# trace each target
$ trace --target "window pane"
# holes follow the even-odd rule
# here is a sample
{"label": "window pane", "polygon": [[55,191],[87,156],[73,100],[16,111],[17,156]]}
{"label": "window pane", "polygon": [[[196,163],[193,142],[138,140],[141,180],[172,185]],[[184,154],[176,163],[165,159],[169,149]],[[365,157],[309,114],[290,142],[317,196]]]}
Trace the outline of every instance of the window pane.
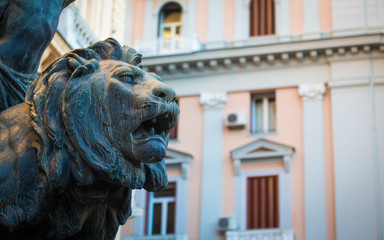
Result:
{"label": "window pane", "polygon": [[174,234],[175,232],[175,202],[169,202],[168,205],[168,209],[167,230],[167,234]]}
{"label": "window pane", "polygon": [[269,131],[271,132],[276,131],[276,104],[275,99],[271,98],[270,98],[268,102],[268,106],[269,122]]}
{"label": "window pane", "polygon": [[162,209],[162,205],[161,203],[157,203],[153,205],[153,227],[152,234],[161,234],[161,225]]}
{"label": "window pane", "polygon": [[255,120],[256,122],[254,131],[255,133],[259,133],[263,131],[263,103],[261,99],[259,99],[255,101]]}
{"label": "window pane", "polygon": [[172,36],[171,29],[171,27],[167,26],[163,28],[163,36],[164,38],[168,38]]}
{"label": "window pane", "polygon": [[175,35],[178,36],[182,35],[181,34],[181,32],[182,26],[176,26],[176,31]]}

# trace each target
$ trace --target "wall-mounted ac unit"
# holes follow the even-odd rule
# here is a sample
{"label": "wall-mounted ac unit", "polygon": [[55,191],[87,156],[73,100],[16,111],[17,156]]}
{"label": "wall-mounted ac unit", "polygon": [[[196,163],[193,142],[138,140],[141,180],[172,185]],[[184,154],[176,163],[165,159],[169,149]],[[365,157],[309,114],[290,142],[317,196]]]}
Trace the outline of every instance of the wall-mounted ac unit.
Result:
{"label": "wall-mounted ac unit", "polygon": [[218,225],[218,230],[221,231],[226,231],[237,230],[238,228],[236,221],[234,217],[225,217],[223,218],[219,218]]}
{"label": "wall-mounted ac unit", "polygon": [[227,114],[226,119],[226,126],[229,128],[241,128],[246,126],[247,122],[247,116],[245,112],[235,112]]}

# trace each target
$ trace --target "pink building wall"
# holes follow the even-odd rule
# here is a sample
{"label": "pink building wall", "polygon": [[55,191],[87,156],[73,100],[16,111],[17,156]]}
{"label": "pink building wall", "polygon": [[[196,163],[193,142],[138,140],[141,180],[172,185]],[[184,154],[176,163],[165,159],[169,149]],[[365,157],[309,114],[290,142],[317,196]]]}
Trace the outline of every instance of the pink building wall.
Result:
{"label": "pink building wall", "polygon": [[224,7],[224,37],[226,41],[232,41],[234,37],[235,29],[235,23],[236,19],[235,10],[236,6],[235,5],[235,0],[225,0],[223,1]]}
{"label": "pink building wall", "polygon": [[[268,137],[269,140],[288,145],[294,147],[296,151],[293,156],[291,169],[292,183],[292,223],[297,239],[305,239],[304,184],[303,143],[303,118],[302,101],[296,88],[276,89],[277,125],[277,135]],[[170,144],[170,149],[176,150],[187,153],[193,156],[190,166],[188,214],[188,236],[192,239],[199,239],[200,217],[201,183],[204,115],[204,111],[200,103],[200,96],[188,96],[179,98],[181,111],[178,131],[178,140]],[[223,133],[223,177],[222,216],[235,216],[235,176],[233,162],[230,156],[230,151],[258,139],[254,136],[250,136],[249,123],[244,130],[229,130],[224,126]],[[324,98],[324,120],[326,164],[325,162],[326,175],[327,228],[328,240],[336,239],[335,212],[334,173],[331,113],[331,97],[328,93]],[[196,32],[200,41],[205,43],[208,29],[208,0],[196,0]],[[132,28],[132,42],[143,39],[143,34],[145,11],[145,0],[137,0],[133,2],[132,19],[135,19]],[[225,106],[224,113],[240,111],[250,112],[250,92],[230,92],[228,96],[228,101]],[[290,0],[290,28],[292,34],[301,34],[304,25],[303,0]],[[223,0],[224,8],[224,32],[225,40],[229,41],[233,40],[235,29],[235,0]],[[319,7],[320,27],[322,31],[332,30],[332,21],[331,0],[320,0]],[[282,168],[282,163],[271,163],[243,164],[243,169],[260,169]],[[130,219],[123,229],[123,235],[126,236],[133,232],[132,222]],[[171,170],[168,175],[173,176],[181,175],[179,170]],[[154,8],[165,1],[162,0],[154,0]],[[182,1],[187,5],[189,0]]]}
{"label": "pink building wall", "polygon": [[177,140],[169,145],[169,149],[177,150],[192,155],[192,159],[189,170],[190,174],[188,179],[189,181],[188,215],[188,235],[190,239],[199,239],[200,227],[200,211],[202,175],[202,161],[204,118],[204,111],[200,103],[200,96],[179,97],[179,105],[181,110],[179,118],[178,135],[178,140]]}
{"label": "pink building wall", "polygon": [[131,43],[134,45],[137,40],[143,40],[143,33],[145,14],[145,1],[143,0],[137,0],[132,2],[132,9],[133,9],[132,13],[132,17],[133,21],[132,28]]}
{"label": "pink building wall", "polygon": [[320,27],[321,31],[331,31],[332,29],[332,0],[320,0],[319,3],[319,11],[320,23]]}
{"label": "pink building wall", "polygon": [[196,0],[196,33],[200,42],[206,42],[207,35],[208,31],[208,9],[209,5],[207,0]]}
{"label": "pink building wall", "polygon": [[[208,32],[208,23],[207,25],[209,10],[209,4],[207,0],[196,0],[196,14],[195,18],[196,30],[196,34],[200,42],[205,43]],[[133,23],[132,28],[131,42],[133,43],[137,40],[143,40],[143,34],[145,14],[145,0],[134,0],[132,6],[133,9],[132,14]],[[290,0],[290,29],[292,34],[298,34],[302,33],[304,22],[304,5],[303,0]],[[224,10],[224,37],[226,41],[232,41],[234,37],[236,16],[235,13],[235,0],[223,0]],[[321,0],[318,4],[320,28],[323,31],[328,31],[332,30],[332,0]],[[163,4],[168,1],[162,0],[155,0],[153,5],[154,9],[158,9],[159,5]],[[188,0],[181,0],[181,2],[188,6]]]}
{"label": "pink building wall", "polygon": [[[291,172],[292,180],[292,226],[298,239],[305,239],[304,200],[304,175],[303,156],[302,101],[299,95],[297,88],[276,89],[276,106],[277,134],[266,137],[268,139],[283,144],[294,147],[295,151],[292,160]],[[223,187],[223,216],[235,216],[235,175],[233,161],[230,155],[230,151],[256,140],[257,136],[251,136],[249,124],[243,130],[229,130],[225,127],[223,130]],[[228,93],[228,101],[225,106],[224,110],[225,114],[238,111],[244,111],[250,113],[251,92],[236,92],[234,93]],[[242,170],[247,171],[254,170],[279,169],[284,168],[282,162],[275,162],[263,162],[248,164],[242,164]]]}
{"label": "pink building wall", "polygon": [[326,174],[325,178],[326,182],[326,195],[327,217],[327,240],[336,240],[336,227],[335,204],[335,191],[334,168],[334,162],[333,155],[334,157],[333,147],[333,143],[332,112],[332,102],[331,97],[330,90],[331,89],[327,88],[327,92],[324,98],[324,128],[325,150],[325,164]]}

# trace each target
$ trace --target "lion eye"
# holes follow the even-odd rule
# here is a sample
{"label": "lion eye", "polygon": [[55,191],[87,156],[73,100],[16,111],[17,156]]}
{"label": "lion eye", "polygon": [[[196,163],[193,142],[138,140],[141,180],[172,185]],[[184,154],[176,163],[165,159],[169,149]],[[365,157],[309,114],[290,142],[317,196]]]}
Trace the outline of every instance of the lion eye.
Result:
{"label": "lion eye", "polygon": [[132,76],[130,75],[122,75],[124,76],[120,76],[121,81],[122,81],[129,84],[134,84],[134,80]]}

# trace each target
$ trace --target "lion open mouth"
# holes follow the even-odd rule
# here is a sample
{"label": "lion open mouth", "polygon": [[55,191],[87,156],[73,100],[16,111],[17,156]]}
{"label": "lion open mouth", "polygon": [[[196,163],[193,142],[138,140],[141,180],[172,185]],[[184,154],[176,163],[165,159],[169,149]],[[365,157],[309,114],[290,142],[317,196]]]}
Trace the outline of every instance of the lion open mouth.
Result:
{"label": "lion open mouth", "polygon": [[160,139],[167,143],[167,137],[172,127],[174,126],[177,116],[176,114],[170,111],[168,111],[163,113],[141,123],[137,129],[133,131],[132,135],[134,140],[138,143],[139,142],[145,142],[154,139]]}

